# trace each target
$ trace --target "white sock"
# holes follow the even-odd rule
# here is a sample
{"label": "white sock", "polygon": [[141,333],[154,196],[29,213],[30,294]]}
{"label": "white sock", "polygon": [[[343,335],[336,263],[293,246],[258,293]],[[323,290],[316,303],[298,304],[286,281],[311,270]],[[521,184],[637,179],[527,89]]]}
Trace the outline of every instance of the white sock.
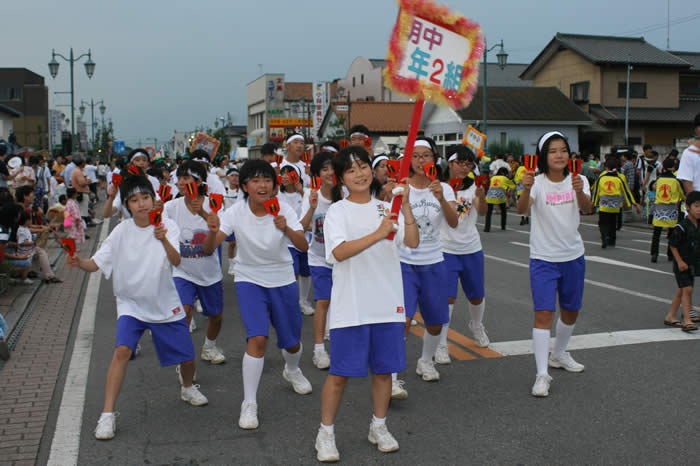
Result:
{"label": "white sock", "polygon": [[485,299],[483,299],[481,303],[477,305],[475,305],[468,301],[468,306],[471,317],[471,324],[472,328],[478,328],[482,326],[483,317],[485,309]]}
{"label": "white sock", "polygon": [[101,413],[100,419],[107,417],[114,416],[114,412],[105,412]]}
{"label": "white sock", "polygon": [[574,330],[575,324],[569,325],[562,322],[561,319],[558,319],[556,327],[556,336],[555,341],[552,352],[552,356],[561,356],[565,350],[572,335]]}
{"label": "white sock", "polygon": [[229,261],[230,266],[233,266],[234,264],[234,258],[230,258],[228,259]]}
{"label": "white sock", "polygon": [[377,418],[373,413],[372,420],[372,424],[379,425],[384,425],[386,420],[386,417],[382,418]]}
{"label": "white sock", "polygon": [[296,372],[299,368],[299,363],[302,353],[303,347],[300,343],[300,349],[295,353],[289,353],[286,349],[282,349],[282,354],[286,364],[285,367],[288,373]]}
{"label": "white sock", "polygon": [[209,340],[205,335],[205,338],[204,347],[212,347],[216,345],[216,339],[212,340]]}
{"label": "white sock", "polygon": [[327,426],[322,423],[321,422],[320,426],[322,430],[330,434],[334,434],[334,425]]}
{"label": "white sock", "polygon": [[398,374],[396,373],[392,373],[392,382],[398,380]]}
{"label": "white sock", "polygon": [[543,329],[533,328],[532,334],[533,338],[534,353],[536,362],[537,371],[537,375],[548,375],[548,360],[550,337],[551,331],[548,329]]}
{"label": "white sock", "polygon": [[257,398],[256,397],[258,388],[264,365],[264,357],[258,358],[252,357],[246,352],[244,355],[242,363],[242,369],[244,392],[244,402],[249,403],[256,403]]}
{"label": "white sock", "polygon": [[314,353],[318,352],[322,352],[325,351],[325,346],[322,342],[321,344],[315,344],[314,347]]}
{"label": "white sock", "polygon": [[453,312],[454,306],[454,304],[449,304],[449,318],[448,323],[444,324],[441,331],[439,345],[444,346],[448,345],[447,344],[447,337],[449,329],[451,318]]}
{"label": "white sock", "polygon": [[440,341],[440,335],[432,335],[426,330],[423,337],[423,343],[421,359],[425,361],[432,361],[437,349],[437,347]]}
{"label": "white sock", "polygon": [[310,277],[306,277],[300,276],[298,280],[299,292],[299,298],[300,302],[308,302],[308,296],[311,283]]}

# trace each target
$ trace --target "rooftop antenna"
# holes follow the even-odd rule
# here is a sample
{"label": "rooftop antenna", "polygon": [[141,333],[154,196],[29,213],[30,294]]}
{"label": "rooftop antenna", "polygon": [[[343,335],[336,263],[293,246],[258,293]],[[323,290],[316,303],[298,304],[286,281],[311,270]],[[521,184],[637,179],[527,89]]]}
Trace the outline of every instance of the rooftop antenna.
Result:
{"label": "rooftop antenna", "polygon": [[667,50],[670,50],[670,0],[667,0]]}

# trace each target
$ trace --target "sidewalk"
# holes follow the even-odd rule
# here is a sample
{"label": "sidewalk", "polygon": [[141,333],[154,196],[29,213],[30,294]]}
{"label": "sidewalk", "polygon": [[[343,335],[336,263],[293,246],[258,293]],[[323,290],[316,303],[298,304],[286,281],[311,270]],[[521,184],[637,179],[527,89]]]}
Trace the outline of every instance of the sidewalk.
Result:
{"label": "sidewalk", "polygon": [[[50,407],[86,274],[78,269],[67,269],[63,260],[63,250],[57,247],[49,250],[50,258],[57,276],[64,280],[62,284],[36,285],[29,287],[12,286],[6,296],[2,296],[2,312],[7,316],[9,328],[21,332],[18,336],[10,334],[14,347],[10,360],[0,367],[0,464],[35,464]],[[85,257],[92,253],[98,235],[99,228],[87,230],[91,237],[81,248]]]}

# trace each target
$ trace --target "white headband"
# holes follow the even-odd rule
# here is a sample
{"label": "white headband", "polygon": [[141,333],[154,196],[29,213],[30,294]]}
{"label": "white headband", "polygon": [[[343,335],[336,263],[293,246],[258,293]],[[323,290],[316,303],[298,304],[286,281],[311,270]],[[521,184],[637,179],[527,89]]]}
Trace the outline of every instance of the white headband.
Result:
{"label": "white headband", "polygon": [[134,162],[133,161],[136,157],[145,156],[147,160],[151,158],[150,157],[148,153],[144,151],[138,151],[131,157],[130,162]]}
{"label": "white headband", "polygon": [[127,201],[132,196],[139,193],[144,193],[153,195],[153,193],[147,189],[140,186],[136,186],[131,190],[127,193],[127,195],[124,200]]}
{"label": "white headband", "polygon": [[193,170],[188,169],[187,172],[189,175],[198,180],[201,180],[201,177],[197,174],[192,171]]}
{"label": "white headband", "polygon": [[538,144],[538,150],[541,151],[544,144],[548,139],[555,135],[561,136],[562,138],[566,139],[566,137],[561,132],[557,131],[551,131],[553,132],[549,132],[542,136]]}
{"label": "white headband", "polygon": [[423,140],[420,140],[415,142],[414,147],[425,147],[431,150],[432,152],[432,148],[431,146],[427,141]]}
{"label": "white headband", "polygon": [[299,139],[304,140],[304,138],[303,136],[298,134],[294,134],[287,139],[285,144],[288,144],[294,140]]}
{"label": "white headband", "polygon": [[323,146],[321,149],[324,151],[326,151],[334,153],[338,153],[338,152],[334,147],[330,146]]}
{"label": "white headband", "polygon": [[380,155],[373,160],[372,165],[372,169],[376,168],[377,165],[382,161],[387,160],[387,161],[389,160],[387,156],[381,155]]}
{"label": "white headband", "polygon": [[369,136],[361,132],[355,132],[351,134],[350,133],[350,138],[354,137],[355,136],[360,136],[364,138],[368,138]]}
{"label": "white headband", "polygon": [[452,162],[457,159],[458,155],[457,153],[453,153],[448,159],[448,163],[451,162]]}

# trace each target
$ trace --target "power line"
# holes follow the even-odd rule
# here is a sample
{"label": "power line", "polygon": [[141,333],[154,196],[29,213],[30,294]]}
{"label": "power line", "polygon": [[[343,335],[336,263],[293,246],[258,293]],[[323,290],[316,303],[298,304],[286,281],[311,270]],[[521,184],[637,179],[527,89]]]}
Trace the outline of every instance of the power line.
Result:
{"label": "power line", "polygon": [[623,36],[632,36],[654,31],[672,26],[681,24],[693,21],[700,19],[700,12],[694,14],[683,17],[677,18],[669,22],[663,23],[659,23],[652,25],[647,26],[626,32],[621,34]]}

